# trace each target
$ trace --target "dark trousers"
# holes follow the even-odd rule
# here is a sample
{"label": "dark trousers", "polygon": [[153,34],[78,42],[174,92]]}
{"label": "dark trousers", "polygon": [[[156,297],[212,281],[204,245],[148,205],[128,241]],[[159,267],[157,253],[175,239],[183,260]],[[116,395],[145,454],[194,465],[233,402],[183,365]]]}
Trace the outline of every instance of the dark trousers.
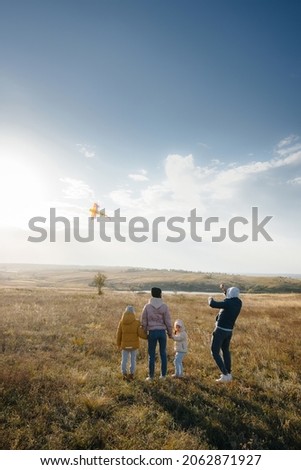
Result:
{"label": "dark trousers", "polygon": [[165,330],[150,330],[148,337],[148,343],[149,365],[149,375],[152,379],[154,377],[155,367],[155,360],[156,348],[158,342],[159,344],[159,348],[161,364],[161,375],[166,377],[167,369],[167,356],[166,349],[167,339]]}
{"label": "dark trousers", "polygon": [[[225,331],[218,328],[212,333],[211,352],[212,356],[214,359],[222,374],[226,375],[231,372],[231,356],[229,348],[230,347],[230,343],[232,336],[232,331]],[[222,350],[222,356],[220,355]]]}

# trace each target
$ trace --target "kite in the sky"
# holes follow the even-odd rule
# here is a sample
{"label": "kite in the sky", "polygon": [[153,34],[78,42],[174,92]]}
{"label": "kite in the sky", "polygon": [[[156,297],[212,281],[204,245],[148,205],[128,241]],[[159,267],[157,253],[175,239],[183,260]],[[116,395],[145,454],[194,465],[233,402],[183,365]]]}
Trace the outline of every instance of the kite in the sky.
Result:
{"label": "kite in the sky", "polygon": [[99,209],[99,205],[96,203],[94,203],[92,208],[89,209],[90,215],[90,217],[96,218],[97,216],[108,217],[105,212],[105,209]]}

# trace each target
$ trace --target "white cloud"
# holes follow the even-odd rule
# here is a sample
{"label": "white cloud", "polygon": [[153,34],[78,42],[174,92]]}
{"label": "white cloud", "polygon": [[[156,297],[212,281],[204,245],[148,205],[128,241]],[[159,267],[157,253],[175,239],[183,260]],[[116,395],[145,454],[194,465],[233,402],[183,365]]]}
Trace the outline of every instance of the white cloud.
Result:
{"label": "white cloud", "polygon": [[94,198],[94,191],[90,188],[88,184],[87,184],[81,180],[74,179],[72,178],[66,177],[64,178],[60,178],[60,181],[66,185],[66,186],[63,190],[63,192],[65,196],[65,198],[70,199],[88,199]]}
{"label": "white cloud", "polygon": [[295,142],[299,140],[299,137],[295,135],[291,135],[283,139],[278,143],[276,148],[279,149],[283,148],[284,147],[288,147],[292,145]]}
{"label": "white cloud", "polygon": [[[182,244],[165,243],[166,235],[172,235],[165,223],[159,226],[159,243],[123,243],[114,242],[113,227],[108,223],[108,233],[112,238],[112,243],[105,244],[97,238],[95,244],[61,243],[43,245],[43,261],[73,262],[79,258],[93,263],[96,249],[101,255],[102,262],[110,264],[118,264],[121,254],[123,265],[131,265],[133,259],[138,259],[141,265],[162,267],[167,266],[188,269],[197,269],[231,271],[254,271],[297,272],[300,264],[300,257],[288,255],[289,250],[297,254],[298,238],[298,222],[295,217],[295,207],[288,203],[286,197],[294,197],[293,202],[297,200],[292,188],[283,193],[284,183],[294,185],[295,190],[299,189],[301,182],[300,172],[297,166],[301,161],[301,150],[296,139],[284,139],[280,146],[281,152],[275,149],[270,159],[259,161],[251,161],[252,157],[245,163],[212,161],[203,165],[191,155],[172,154],[165,157],[162,174],[157,173],[155,183],[148,182],[138,189],[134,179],[132,185],[118,187],[109,194],[110,200],[108,211],[109,218],[115,209],[120,208],[122,216],[131,217],[140,215],[146,217],[150,225],[155,218],[162,215],[167,219],[176,215],[187,218],[183,226],[188,236]],[[218,216],[222,225],[226,227],[230,217],[238,214],[250,218],[253,202],[260,201],[260,220],[272,214],[273,218],[267,229],[275,242],[271,243],[260,242],[252,244],[250,240],[246,243],[236,244],[227,239],[224,243],[215,244],[207,242],[219,227],[213,227],[212,233],[204,232],[204,220],[210,216]],[[67,216],[72,224],[72,217],[76,215],[81,218],[84,227],[88,216],[91,202],[95,199],[93,189],[83,180],[66,177],[60,180],[65,198],[61,201],[52,201],[51,206],[57,208],[57,215]],[[204,243],[194,243],[189,237],[189,226],[187,219],[193,207],[197,209],[197,215],[203,217],[203,221],[198,224],[197,233],[203,237]],[[21,252],[13,253],[11,259],[22,259],[26,261],[35,250],[42,249],[42,244],[27,244]],[[240,231],[250,234],[248,227],[238,225],[236,234],[240,235]],[[121,233],[128,238],[127,224],[121,224]],[[148,178],[146,170],[130,173]],[[49,208],[46,204],[41,214],[49,218]],[[58,223],[58,241],[61,232],[62,224]],[[3,250],[4,260],[8,252]],[[279,253],[283,253],[282,262]],[[85,236],[84,228],[81,235]]]}
{"label": "white cloud", "polygon": [[203,142],[198,142],[197,145],[206,149],[210,149],[210,146]]}
{"label": "white cloud", "polygon": [[91,158],[95,157],[96,154],[94,150],[88,146],[86,145],[80,144],[78,144],[76,145],[80,153],[84,155],[87,158]]}
{"label": "white cloud", "polygon": [[139,207],[140,201],[140,199],[138,198],[133,197],[133,191],[132,191],[128,189],[119,189],[112,191],[109,195],[114,204],[121,208],[123,207],[128,208],[134,208]]}
{"label": "white cloud", "polygon": [[135,181],[139,182],[148,181],[149,178],[147,176],[147,171],[143,169],[136,173],[132,173],[128,175],[129,178]]}
{"label": "white cloud", "polygon": [[[184,156],[177,154],[171,154],[166,157],[164,164],[164,173],[161,179],[154,184],[135,192],[127,188],[111,192],[110,196],[114,203],[121,207],[149,214],[168,214],[176,211],[180,214],[195,207],[205,215],[206,211],[212,212],[216,206],[220,209],[224,202],[232,200],[231,205],[240,203],[239,195],[248,186],[250,190],[250,196],[258,193],[258,179],[260,175],[269,174],[269,182],[273,176],[272,171],[283,168],[289,170],[301,162],[301,147],[296,136],[290,136],[279,143],[276,148],[274,156],[270,160],[258,161],[253,161],[243,164],[233,162],[227,165],[217,160],[211,161],[209,165],[199,166],[191,154]],[[133,180],[137,177],[141,182],[146,176],[145,170],[130,175]],[[300,184],[300,180],[296,177],[291,184]],[[278,172],[277,181],[280,182]]]}
{"label": "white cloud", "polygon": [[[207,190],[211,189],[213,198],[229,198],[234,194],[239,184],[249,179],[254,175],[258,175],[274,169],[289,167],[297,164],[301,162],[301,144],[297,142],[297,136],[292,136],[282,140],[278,145],[276,151],[277,156],[269,160],[263,161],[255,161],[242,165],[232,164],[226,169],[216,173],[214,178],[207,184]],[[292,142],[295,145],[291,146]]]}
{"label": "white cloud", "polygon": [[278,144],[275,149],[275,153],[281,157],[297,153],[301,150],[301,142],[299,141],[299,137],[295,135],[291,135],[286,138],[282,139]]}
{"label": "white cloud", "polygon": [[212,165],[214,165],[214,166],[222,164],[222,163],[219,159],[215,158],[211,160]]}
{"label": "white cloud", "polygon": [[289,180],[288,183],[294,185],[301,185],[301,177],[296,177],[294,178]]}

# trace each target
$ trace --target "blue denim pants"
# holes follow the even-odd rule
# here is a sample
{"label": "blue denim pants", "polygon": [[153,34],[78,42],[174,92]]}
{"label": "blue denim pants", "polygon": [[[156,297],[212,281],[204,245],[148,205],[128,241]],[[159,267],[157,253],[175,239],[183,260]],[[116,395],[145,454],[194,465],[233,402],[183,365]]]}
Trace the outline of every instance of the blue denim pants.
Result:
{"label": "blue denim pants", "polygon": [[122,355],[121,362],[121,370],[122,374],[127,374],[127,366],[129,358],[130,356],[130,373],[133,374],[135,373],[136,365],[136,363],[137,349],[123,349],[121,355]]}
{"label": "blue denim pants", "polygon": [[[231,356],[229,348],[230,347],[230,343],[232,336],[232,331],[225,331],[218,328],[212,333],[211,350],[211,354],[220,370],[222,374],[226,375],[231,372]],[[222,357],[221,354],[221,350],[222,352]]]}
{"label": "blue denim pants", "polygon": [[149,366],[149,377],[153,378],[155,371],[155,360],[156,348],[158,342],[159,344],[159,349],[161,365],[161,375],[166,377],[167,369],[167,356],[166,349],[167,339],[165,330],[150,330],[148,337],[148,344]]}
{"label": "blue denim pants", "polygon": [[174,360],[175,370],[175,374],[178,378],[179,377],[183,376],[183,362],[182,364],[183,359],[186,354],[186,352],[177,352],[176,351]]}

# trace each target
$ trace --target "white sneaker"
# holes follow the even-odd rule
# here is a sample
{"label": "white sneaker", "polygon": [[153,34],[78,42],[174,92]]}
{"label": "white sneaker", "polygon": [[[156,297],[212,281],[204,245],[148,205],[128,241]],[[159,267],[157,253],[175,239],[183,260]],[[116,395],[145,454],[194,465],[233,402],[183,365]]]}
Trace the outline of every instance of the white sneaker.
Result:
{"label": "white sneaker", "polygon": [[230,374],[226,374],[228,375],[221,374],[220,378],[216,380],[216,382],[223,383],[232,381],[232,375]]}
{"label": "white sneaker", "polygon": [[149,376],[147,377],[146,377],[145,381],[152,381],[153,379],[154,378]]}

